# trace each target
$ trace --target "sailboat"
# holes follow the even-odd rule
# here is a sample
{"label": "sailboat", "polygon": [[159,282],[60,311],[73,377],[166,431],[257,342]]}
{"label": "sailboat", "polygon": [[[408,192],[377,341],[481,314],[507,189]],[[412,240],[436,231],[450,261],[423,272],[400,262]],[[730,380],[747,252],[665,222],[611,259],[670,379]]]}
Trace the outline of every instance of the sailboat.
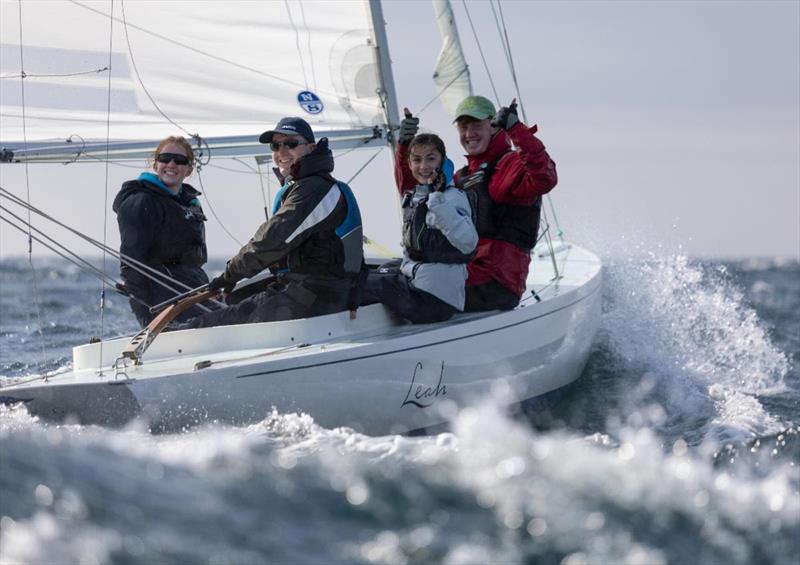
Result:
{"label": "sailboat", "polygon": [[[2,119],[0,123],[1,167],[43,163],[121,162],[144,159],[160,138],[182,132],[196,144],[200,166],[211,168],[230,159],[249,160],[259,169],[271,160],[257,136],[283,116],[302,114],[320,137],[327,137],[335,154],[392,147],[399,118],[383,11],[379,1],[198,2],[166,1],[157,3],[54,0],[34,3],[2,3]],[[50,420],[121,426],[141,417],[155,430],[179,429],[209,421],[244,424],[262,420],[270,411],[308,413],[323,427],[347,426],[373,434],[409,432],[443,423],[455,410],[500,392],[509,404],[548,393],[579,378],[600,323],[601,262],[591,251],[553,237],[545,223],[531,262],[525,294],[519,306],[511,311],[460,314],[448,322],[412,325],[400,321],[381,305],[362,307],[354,319],[347,312],[308,319],[177,331],[133,339],[127,335],[75,346],[70,370],[18,379],[0,388],[3,403],[22,403],[31,414]],[[435,74],[438,92],[445,106],[469,94],[469,79],[449,1],[433,0],[444,43]],[[388,194],[372,217],[400,226]],[[372,212],[364,212],[367,233]]]}

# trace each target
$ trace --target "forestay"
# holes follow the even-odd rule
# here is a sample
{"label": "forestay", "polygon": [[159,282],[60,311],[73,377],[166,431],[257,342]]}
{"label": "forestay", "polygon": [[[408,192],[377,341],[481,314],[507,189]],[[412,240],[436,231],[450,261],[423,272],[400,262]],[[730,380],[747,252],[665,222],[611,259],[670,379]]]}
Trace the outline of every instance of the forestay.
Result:
{"label": "forestay", "polygon": [[188,3],[179,1],[129,2],[52,0],[37,2],[0,2],[1,42],[0,143],[20,158],[26,138],[31,149],[71,140],[73,147],[96,141],[114,140],[124,142],[112,148],[114,158],[140,158],[154,141],[182,130],[185,135],[199,135],[218,155],[263,153],[256,136],[268,125],[287,115],[301,115],[316,129],[336,142],[350,136],[352,145],[365,145],[375,130],[388,122],[381,101],[387,97],[378,64],[379,56],[372,18],[381,18],[378,3],[351,1],[256,2],[238,1]]}

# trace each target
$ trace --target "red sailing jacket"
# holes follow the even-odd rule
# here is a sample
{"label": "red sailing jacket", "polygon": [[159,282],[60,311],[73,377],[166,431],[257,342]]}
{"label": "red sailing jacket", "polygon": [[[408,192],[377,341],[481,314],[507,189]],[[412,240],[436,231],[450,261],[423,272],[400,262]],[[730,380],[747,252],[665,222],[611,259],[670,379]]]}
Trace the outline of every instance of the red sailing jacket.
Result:
{"label": "red sailing jacket", "polygon": [[[476,156],[467,156],[468,174],[476,172],[481,164],[492,162],[505,152],[507,152],[497,164],[489,184],[489,195],[498,203],[522,205],[532,205],[538,197],[550,192],[557,183],[556,166],[547,153],[543,144],[534,134],[537,130],[536,124],[530,128],[519,122],[508,132],[501,130],[493,137],[484,153]],[[493,279],[520,297],[524,291],[530,260],[529,253],[506,241],[480,237],[474,259],[469,264],[467,286],[484,284]],[[408,147],[398,143],[395,170],[396,184],[401,195],[416,184],[408,165]],[[517,150],[509,152],[511,141]]]}

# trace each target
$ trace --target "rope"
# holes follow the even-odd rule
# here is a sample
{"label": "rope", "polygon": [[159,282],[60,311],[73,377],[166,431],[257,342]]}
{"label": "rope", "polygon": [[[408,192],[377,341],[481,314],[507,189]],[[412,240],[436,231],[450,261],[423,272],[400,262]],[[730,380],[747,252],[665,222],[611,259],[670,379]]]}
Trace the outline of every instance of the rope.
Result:
{"label": "rope", "polygon": [[[46,367],[47,361],[44,337],[41,318],[41,311],[38,293],[38,287],[36,273],[32,258],[33,239],[31,231],[31,214],[29,209],[28,214],[28,262],[31,270],[32,290],[37,320],[38,331],[42,352],[43,367]],[[20,80],[21,94],[21,106],[22,120],[23,146],[26,152],[28,148],[27,143],[26,114],[25,89],[25,80]],[[21,78],[25,76],[24,68],[23,37],[23,27],[22,0],[18,0],[19,27],[20,47],[20,68]],[[27,203],[30,207],[31,200],[28,162],[26,160],[25,165],[25,176]]]}
{"label": "rope", "polygon": [[[151,31],[136,25],[126,23],[125,25],[149,35],[203,56],[224,63],[233,67],[248,71],[275,81],[297,87],[301,87],[304,85],[286,79],[282,77],[268,73],[261,70],[238,63],[201,50],[175,40],[171,38]],[[80,7],[105,17],[109,17],[109,15],[99,10],[90,7],[75,0],[68,0],[72,3]],[[325,94],[331,96],[339,96],[334,92],[324,91]],[[352,102],[364,105],[368,105],[368,103],[357,100],[352,100]]]}
{"label": "rope", "polygon": [[261,164],[257,162],[257,167],[259,178],[264,210],[266,220],[269,220],[269,212],[267,196],[265,192],[263,177],[261,169]]}
{"label": "rope", "polygon": [[[495,9],[494,3],[490,0],[489,4],[492,11],[493,16],[498,34],[501,38],[501,45],[503,48],[504,53],[506,60],[510,65],[511,57],[508,46],[503,39],[503,35],[497,13]],[[499,9],[499,0],[497,0],[498,4]]]}
{"label": "rope", "polygon": [[[77,266],[79,269],[103,280],[110,286],[116,287],[120,283],[84,259],[80,257],[39,230],[35,230],[44,238],[52,242],[52,245],[36,236],[32,238],[43,246],[72,264]],[[12,227],[25,234],[26,232],[24,228],[17,225],[7,218],[0,216],[0,220],[4,221]],[[151,305],[140,299],[132,295],[127,295],[133,300],[149,308]],[[20,221],[20,218],[12,213],[11,215]],[[63,248],[63,252],[58,250],[57,247]]]}
{"label": "rope", "polygon": [[[496,0],[499,13],[499,19],[493,3],[490,1],[496,25],[508,64],[515,90],[518,104],[522,115],[522,121],[527,124],[528,122],[522,97],[518,81],[509,38],[502,8],[501,0]],[[557,236],[563,241],[563,232],[559,224],[554,205],[551,197],[548,193],[545,198],[552,213],[557,232]],[[550,232],[546,232],[548,244],[550,248],[556,279],[560,276],[555,260]],[[543,207],[542,214],[547,223],[546,211]]]}
{"label": "rope", "polygon": [[[105,273],[107,253],[105,250],[107,241],[108,205],[109,162],[110,152],[110,135],[111,97],[112,73],[108,72],[107,100],[106,133],[106,153],[105,164],[104,197],[103,238],[102,271]],[[105,315],[105,280],[101,278],[100,289],[100,345],[99,350],[100,368],[99,375],[103,375],[102,368],[104,327]],[[109,20],[109,32],[108,67],[110,68],[112,63],[113,47],[113,16],[114,4],[112,0],[110,7],[112,16]]]}
{"label": "rope", "polygon": [[450,86],[469,69],[466,66],[461,72],[457,75],[441,89],[441,91],[424,105],[422,107],[417,113],[417,117],[421,114],[434,102],[439,99]]}
{"label": "rope", "polygon": [[[170,123],[190,137],[194,137],[197,135],[191,133],[173,120],[165,113],[160,108],[144,84],[136,64],[128,32],[128,25],[125,12],[125,1],[121,0],[122,15],[122,19],[128,51],[132,66],[138,81],[143,90],[150,101],[158,112],[163,117]],[[113,23],[113,4],[112,7],[112,14],[108,17]],[[73,3],[86,8],[77,2]],[[96,10],[91,10],[96,12]]]}
{"label": "rope", "polygon": [[299,31],[294,22],[289,5],[288,0],[284,0],[285,5],[288,18],[295,34],[296,49],[297,49],[304,80],[305,90],[309,89],[308,79],[306,73],[305,64],[300,44]]}
{"label": "rope", "polygon": [[177,295],[182,292],[172,287],[168,282],[181,287],[185,290],[191,290],[191,287],[154,268],[127,255],[118,252],[110,247],[106,246],[90,237],[69,226],[31,205],[27,204],[23,200],[1,187],[0,188],[0,195],[48,220],[65,229],[94,246],[102,250],[105,250],[123,263],[155,283],[169,290]]}
{"label": "rope", "polygon": [[[522,114],[523,122],[528,124],[525,112],[525,107],[522,98],[518,82],[514,63],[506,26],[503,15],[502,8],[498,0],[498,8],[500,12],[500,16],[502,21],[502,26],[501,43],[503,44],[515,88],[518,104]],[[500,25],[495,14],[495,20],[498,26]]]}
{"label": "rope", "polygon": [[21,78],[19,79],[34,78],[66,78],[75,76],[79,76],[91,74],[98,74],[110,70],[110,67],[103,67],[103,68],[86,71],[82,71],[70,73],[56,74],[33,74],[22,72],[19,74],[0,75],[0,80]]}
{"label": "rope", "polygon": [[474,26],[467,6],[466,0],[462,0],[463,5],[477,46],[485,69],[493,92],[496,100],[500,100],[499,96],[496,89],[485,57],[482,49],[481,44]]}
{"label": "rope", "polygon": [[387,146],[382,146],[365,162],[347,182],[349,184],[370,164],[383,150]]}
{"label": "rope", "polygon": [[311,34],[308,30],[308,25],[306,21],[304,8],[302,0],[297,0],[300,8],[304,26],[306,30],[307,42],[307,47],[309,55],[313,85],[314,93],[317,89],[317,81],[315,71],[314,59],[311,41]]}
{"label": "rope", "polygon": [[209,209],[217,222],[231,239],[241,247],[244,245],[239,241],[227,228],[221,220],[217,215],[214,209],[210,200],[208,192],[205,190],[204,185],[202,179],[202,175],[198,169],[198,180],[202,191],[205,196],[205,199]]}

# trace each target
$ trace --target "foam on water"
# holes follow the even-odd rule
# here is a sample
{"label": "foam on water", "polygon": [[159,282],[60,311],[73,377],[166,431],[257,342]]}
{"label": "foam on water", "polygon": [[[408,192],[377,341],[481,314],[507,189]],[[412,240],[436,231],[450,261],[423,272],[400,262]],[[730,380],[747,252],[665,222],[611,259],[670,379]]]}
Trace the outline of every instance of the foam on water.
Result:
{"label": "foam on water", "polygon": [[[451,432],[428,437],[366,436],[345,428],[323,429],[308,415],[271,413],[255,425],[239,428],[212,424],[175,435],[152,435],[138,424],[122,430],[42,423],[19,408],[0,407],[0,564],[54,562],[95,563],[201,562],[206,563],[282,562],[385,563],[436,562],[459,564],[482,562],[629,563],[791,563],[800,551],[800,437],[795,410],[769,411],[796,401],[796,372],[722,267],[698,265],[678,256],[642,261],[616,261],[607,268],[602,334],[588,370],[570,400],[585,394],[598,416],[585,435],[574,427],[536,430],[489,404],[454,413]],[[775,298],[772,279],[755,285],[751,292]],[[131,321],[123,307],[110,321],[122,328]],[[14,343],[10,357],[31,348]],[[773,396],[785,404],[769,406]]]}
{"label": "foam on water", "polygon": [[[28,476],[4,474],[4,490],[18,491],[3,512],[24,518],[6,517],[0,527],[0,563],[61,562],[108,563],[123,555],[142,562],[159,557],[221,563],[273,559],[344,562],[397,563],[429,561],[458,564],[482,560],[510,562],[563,559],[563,563],[608,562],[631,563],[780,561],[800,548],[793,534],[800,525],[797,468],[790,460],[757,476],[747,464],[717,468],[705,448],[691,450],[682,439],[665,448],[661,438],[646,428],[621,428],[618,442],[602,436],[581,437],[565,431],[537,433],[489,404],[459,412],[450,433],[421,438],[364,436],[346,428],[322,429],[307,415],[272,413],[262,422],[246,428],[211,426],[180,435],[154,436],[135,428],[115,432],[91,427],[42,425],[18,412],[3,411],[0,438],[8,455],[26,449]],[[20,426],[11,433],[8,420]],[[681,543],[668,543],[678,534]]]}
{"label": "foam on water", "polygon": [[787,357],[772,344],[767,331],[753,309],[746,305],[742,294],[726,276],[725,266],[707,267],[692,263],[683,255],[645,261],[637,260],[616,262],[609,267],[607,279],[608,300],[604,317],[604,338],[619,365],[619,373],[631,372],[646,375],[661,396],[669,419],[710,419],[711,434],[724,440],[773,433],[786,426],[763,409],[757,396],[784,391],[783,379],[789,368]]}

